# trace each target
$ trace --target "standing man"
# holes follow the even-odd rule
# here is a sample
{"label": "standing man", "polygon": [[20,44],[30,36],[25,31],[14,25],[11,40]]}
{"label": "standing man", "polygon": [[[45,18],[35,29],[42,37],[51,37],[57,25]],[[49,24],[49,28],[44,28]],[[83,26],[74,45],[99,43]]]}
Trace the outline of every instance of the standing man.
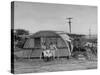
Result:
{"label": "standing man", "polygon": [[57,49],[56,45],[51,42],[50,45],[50,49],[52,53],[53,56],[53,60],[55,57],[55,51],[57,51]]}

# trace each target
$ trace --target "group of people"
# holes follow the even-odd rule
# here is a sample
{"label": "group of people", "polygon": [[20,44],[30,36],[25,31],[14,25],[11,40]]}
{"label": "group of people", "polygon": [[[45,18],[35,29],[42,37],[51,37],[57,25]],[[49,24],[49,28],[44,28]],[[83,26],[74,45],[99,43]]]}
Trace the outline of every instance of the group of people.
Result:
{"label": "group of people", "polygon": [[51,43],[48,44],[48,45],[45,43],[42,44],[42,49],[43,49],[41,57],[44,59],[48,60],[53,59],[55,59],[55,53],[57,50],[56,44],[51,42]]}

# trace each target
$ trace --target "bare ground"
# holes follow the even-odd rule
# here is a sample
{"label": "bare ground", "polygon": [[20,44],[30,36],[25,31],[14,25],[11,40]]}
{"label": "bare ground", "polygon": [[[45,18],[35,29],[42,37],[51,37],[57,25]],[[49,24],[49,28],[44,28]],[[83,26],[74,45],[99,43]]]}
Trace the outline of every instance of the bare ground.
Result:
{"label": "bare ground", "polygon": [[93,69],[97,69],[97,60],[90,61],[86,60],[80,60],[70,59],[68,60],[64,58],[63,59],[59,59],[47,62],[45,62],[39,59],[23,59],[25,60],[20,59],[19,61],[15,61],[14,66],[15,66],[15,70],[14,68],[16,74],[23,73],[33,73],[44,72],[48,72],[61,71],[65,71],[80,70],[84,70]]}

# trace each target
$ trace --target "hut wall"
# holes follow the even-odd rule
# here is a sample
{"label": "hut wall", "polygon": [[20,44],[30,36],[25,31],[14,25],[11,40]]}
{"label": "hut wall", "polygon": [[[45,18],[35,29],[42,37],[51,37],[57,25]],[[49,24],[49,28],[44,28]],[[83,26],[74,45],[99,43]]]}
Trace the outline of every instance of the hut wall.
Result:
{"label": "hut wall", "polygon": [[65,48],[66,46],[65,42],[60,38],[57,38],[57,47],[60,48]]}
{"label": "hut wall", "polygon": [[[69,55],[69,50],[68,52],[67,48],[63,49],[59,49],[55,52],[55,56],[58,57],[70,56]],[[42,50],[40,49],[36,50],[35,49],[32,53],[32,57],[40,57],[40,56],[42,52]]]}
{"label": "hut wall", "polygon": [[[39,58],[42,53],[43,50],[41,49],[34,49],[36,50],[29,49],[31,50],[27,49],[29,50],[25,50],[18,52],[16,52],[15,55],[19,56],[17,57],[27,58],[31,57],[36,58],[38,57]],[[62,57],[69,56],[69,53],[67,49],[59,49],[55,52],[55,56],[58,57]]]}
{"label": "hut wall", "polygon": [[34,48],[34,39],[28,39],[25,44],[23,48]]}

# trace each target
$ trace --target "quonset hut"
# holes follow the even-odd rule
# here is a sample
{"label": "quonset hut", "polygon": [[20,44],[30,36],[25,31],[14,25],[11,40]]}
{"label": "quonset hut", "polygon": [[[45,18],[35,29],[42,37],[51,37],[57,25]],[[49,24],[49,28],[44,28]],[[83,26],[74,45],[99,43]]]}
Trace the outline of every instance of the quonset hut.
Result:
{"label": "quonset hut", "polygon": [[30,36],[31,37],[27,39],[23,47],[23,48],[29,50],[27,49],[31,49],[32,50],[32,54],[31,57],[39,57],[41,54],[43,50],[42,49],[42,43],[46,42],[45,43],[47,44],[52,43],[50,42],[55,43],[56,46],[58,50],[55,52],[55,56],[58,57],[59,54],[59,57],[63,57],[70,56],[71,55],[72,47],[71,41],[70,38],[65,32],[61,31],[40,31],[38,32],[37,32],[34,34]]}

